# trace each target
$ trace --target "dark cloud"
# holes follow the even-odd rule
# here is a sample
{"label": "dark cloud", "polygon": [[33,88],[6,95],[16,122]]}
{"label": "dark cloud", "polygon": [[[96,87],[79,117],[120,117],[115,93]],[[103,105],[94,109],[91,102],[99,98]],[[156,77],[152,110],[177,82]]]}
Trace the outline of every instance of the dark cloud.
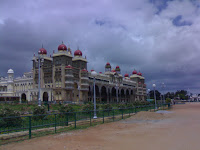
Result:
{"label": "dark cloud", "polygon": [[37,53],[43,44],[49,55],[55,50],[62,41],[74,51],[79,47],[87,57],[88,61],[88,70],[94,69],[98,71],[104,71],[105,62],[109,61],[114,69],[119,64],[123,74],[130,73],[135,69],[142,72],[146,79],[148,88],[152,88],[152,83],[156,83],[158,89],[161,89],[161,82],[166,84],[166,90],[188,89],[198,92],[199,86],[199,59],[200,55],[199,48],[200,31],[199,26],[200,20],[198,2],[183,1],[175,0],[162,1],[154,0],[128,0],[123,2],[119,0],[113,1],[102,0],[102,1],[83,0],[83,1],[78,0],[70,1],[71,0],[47,1],[37,0],[33,1],[21,0],[15,0],[11,1],[5,0],[0,1],[0,58],[1,62],[0,65],[1,75],[5,76],[8,69],[13,68],[16,76],[22,75],[23,72],[30,71],[32,67],[31,59],[34,53]]}

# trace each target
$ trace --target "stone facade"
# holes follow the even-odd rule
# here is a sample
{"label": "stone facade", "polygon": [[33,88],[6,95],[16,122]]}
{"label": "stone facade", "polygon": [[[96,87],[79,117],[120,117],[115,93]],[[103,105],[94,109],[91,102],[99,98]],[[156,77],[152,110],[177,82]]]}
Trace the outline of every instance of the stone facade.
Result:
{"label": "stone facade", "polygon": [[[87,72],[87,59],[82,57],[82,53],[79,49],[75,51],[73,56],[70,48],[68,48],[62,43],[58,48],[58,52],[54,52],[52,56],[47,56],[47,52],[43,47],[39,51],[39,55],[33,57],[33,67],[31,72],[24,73],[23,77],[18,78],[14,79],[14,72],[12,69],[8,70],[8,77],[0,79],[0,96],[1,100],[5,100],[5,97],[19,97],[20,100],[37,101],[38,99],[38,86],[39,60],[40,62],[40,86],[41,88],[40,97],[42,101],[61,101],[84,102],[93,101],[94,79],[91,75],[91,72]],[[96,88],[96,98],[97,102],[111,103],[116,102],[131,102],[137,100],[146,100],[146,90],[145,79],[140,72],[138,73],[134,70],[129,78],[129,74],[125,74],[124,77],[121,75],[121,71],[118,65],[113,71],[109,62],[105,66],[105,73],[99,72],[95,78]]]}

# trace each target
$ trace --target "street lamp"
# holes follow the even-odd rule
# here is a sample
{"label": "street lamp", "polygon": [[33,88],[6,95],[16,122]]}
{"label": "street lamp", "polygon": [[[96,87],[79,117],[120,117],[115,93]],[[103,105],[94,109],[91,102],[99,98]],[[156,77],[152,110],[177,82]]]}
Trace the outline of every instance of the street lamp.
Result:
{"label": "street lamp", "polygon": [[156,84],[154,84],[152,85],[154,89],[154,93],[155,105],[155,109],[157,109],[156,101],[156,97],[155,90]]}
{"label": "street lamp", "polygon": [[41,51],[39,51],[38,54],[38,70],[39,68],[38,75],[38,106],[42,106],[41,105],[40,93],[41,89],[40,79],[40,75],[41,71],[40,73],[41,63],[45,62],[44,61],[44,59],[41,55]]}
{"label": "street lamp", "polygon": [[163,96],[163,101],[165,104],[165,100],[164,89],[166,86],[163,82],[162,84]]}
{"label": "street lamp", "polygon": [[150,99],[150,89],[147,90],[148,94],[148,99]]}
{"label": "street lamp", "polygon": [[119,103],[118,96],[118,89],[119,87],[117,83],[116,86],[116,93],[117,99],[117,103]]}
{"label": "street lamp", "polygon": [[93,71],[91,72],[91,76],[93,76],[94,80],[94,117],[92,118],[96,119],[97,118],[96,111],[96,98],[95,85],[95,77],[97,76],[97,72]]}

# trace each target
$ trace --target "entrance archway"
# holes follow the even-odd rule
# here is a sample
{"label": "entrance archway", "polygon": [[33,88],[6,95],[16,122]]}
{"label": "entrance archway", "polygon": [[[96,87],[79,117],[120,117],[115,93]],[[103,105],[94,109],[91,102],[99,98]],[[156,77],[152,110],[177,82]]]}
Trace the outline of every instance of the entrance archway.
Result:
{"label": "entrance archway", "polygon": [[48,102],[48,94],[49,93],[45,92],[43,94],[43,100],[44,102]]}
{"label": "entrance archway", "polygon": [[24,93],[22,93],[21,97],[21,101],[24,102],[26,102],[26,94]]}
{"label": "entrance archway", "polygon": [[107,98],[106,87],[104,86],[102,86],[101,91],[102,101],[104,104],[107,100]]}

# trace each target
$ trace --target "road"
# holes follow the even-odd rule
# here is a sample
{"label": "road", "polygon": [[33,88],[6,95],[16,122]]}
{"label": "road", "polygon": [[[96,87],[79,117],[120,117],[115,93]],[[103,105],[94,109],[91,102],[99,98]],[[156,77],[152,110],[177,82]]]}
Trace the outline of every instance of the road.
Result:
{"label": "road", "polygon": [[127,120],[104,124],[105,125],[100,125],[83,130],[72,131],[64,133],[42,137],[24,141],[5,145],[1,146],[0,149],[5,150],[71,150],[135,150],[200,150],[200,103],[189,103],[184,105],[175,105],[171,111],[174,112],[165,117],[161,120],[157,119],[143,120],[137,120],[133,117]]}

